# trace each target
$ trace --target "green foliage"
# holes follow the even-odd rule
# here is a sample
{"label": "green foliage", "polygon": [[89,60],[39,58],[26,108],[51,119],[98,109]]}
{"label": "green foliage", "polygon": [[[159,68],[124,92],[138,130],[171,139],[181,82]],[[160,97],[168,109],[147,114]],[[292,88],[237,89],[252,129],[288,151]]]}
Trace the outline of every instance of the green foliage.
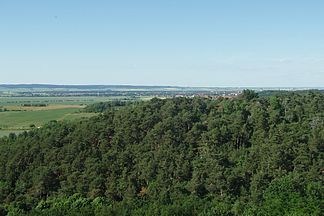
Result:
{"label": "green foliage", "polygon": [[109,109],[115,108],[119,108],[130,104],[135,102],[129,102],[118,100],[112,100],[114,101],[101,102],[88,105],[82,110],[83,112],[92,113],[92,112],[97,113],[102,113]]}
{"label": "green foliage", "polygon": [[324,100],[324,96],[320,93],[312,92],[300,94],[295,93],[266,97],[258,97],[254,92],[246,91],[243,96],[236,99],[214,99],[192,98],[156,99],[114,109],[99,108],[105,112],[93,118],[70,122],[51,121],[41,128],[0,139],[0,215],[51,215],[241,215],[322,215],[323,186]]}
{"label": "green foliage", "polygon": [[258,97],[258,94],[255,92],[251,90],[247,89],[243,90],[243,91],[241,95],[241,99],[242,98],[249,101],[253,99]]}

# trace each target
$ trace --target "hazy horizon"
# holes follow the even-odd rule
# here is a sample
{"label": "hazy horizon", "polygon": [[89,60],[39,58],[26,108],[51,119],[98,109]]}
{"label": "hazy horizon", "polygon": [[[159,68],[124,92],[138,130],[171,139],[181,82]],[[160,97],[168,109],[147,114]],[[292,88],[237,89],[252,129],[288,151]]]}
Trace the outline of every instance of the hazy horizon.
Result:
{"label": "hazy horizon", "polygon": [[13,85],[18,85],[16,86],[23,85],[35,85],[64,86],[108,86],[106,87],[113,86],[123,86],[128,87],[126,86],[142,87],[140,86],[147,87],[165,87],[186,88],[235,88],[240,89],[249,88],[253,89],[254,88],[259,89],[257,88],[263,89],[261,88],[268,89],[278,89],[282,88],[285,89],[289,88],[296,89],[317,89],[321,90],[324,89],[324,87],[318,86],[267,86],[200,86],[170,85],[150,85],[130,84],[80,84],[65,84],[45,83],[0,83],[0,86]]}
{"label": "hazy horizon", "polygon": [[141,0],[116,2],[96,0],[92,1],[77,0],[65,1],[61,0],[53,1],[29,0],[0,1],[0,67],[1,83],[34,83],[92,85],[130,85],[208,87],[274,87],[318,88],[324,86],[324,31],[322,27],[324,2],[319,0],[301,1],[275,1],[264,2],[249,0],[242,2],[233,0],[227,1],[172,1],[154,2]]}

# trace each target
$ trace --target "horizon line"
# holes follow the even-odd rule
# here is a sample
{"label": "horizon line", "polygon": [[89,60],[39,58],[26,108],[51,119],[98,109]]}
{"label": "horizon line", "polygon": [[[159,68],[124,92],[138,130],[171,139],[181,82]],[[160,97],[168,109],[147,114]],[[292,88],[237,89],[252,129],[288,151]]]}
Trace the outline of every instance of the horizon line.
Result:
{"label": "horizon line", "polygon": [[292,88],[297,89],[295,88],[310,89],[324,89],[324,87],[316,86],[196,86],[184,85],[186,86],[178,85],[162,85],[164,84],[159,85],[155,85],[137,84],[65,84],[45,83],[0,83],[0,86],[12,86],[29,85],[33,85],[38,86],[36,85],[42,86],[40,85],[55,86],[76,86],[74,87],[81,86],[105,86],[110,87],[108,86],[133,87],[162,87],[183,88],[243,88]]}

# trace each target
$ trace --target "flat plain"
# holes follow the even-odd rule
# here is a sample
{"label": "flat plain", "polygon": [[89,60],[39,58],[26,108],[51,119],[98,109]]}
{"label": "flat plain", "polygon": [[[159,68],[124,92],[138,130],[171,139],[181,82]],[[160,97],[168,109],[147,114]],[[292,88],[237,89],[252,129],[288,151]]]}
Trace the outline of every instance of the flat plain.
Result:
{"label": "flat plain", "polygon": [[118,100],[125,100],[125,97],[110,97],[82,96],[80,97],[0,97],[0,137],[5,136],[11,133],[15,133],[17,134],[25,130],[28,130],[32,127],[40,127],[51,120],[66,121],[71,121],[84,118],[88,118],[97,114],[93,113],[86,113],[81,111],[87,105],[99,102]]}

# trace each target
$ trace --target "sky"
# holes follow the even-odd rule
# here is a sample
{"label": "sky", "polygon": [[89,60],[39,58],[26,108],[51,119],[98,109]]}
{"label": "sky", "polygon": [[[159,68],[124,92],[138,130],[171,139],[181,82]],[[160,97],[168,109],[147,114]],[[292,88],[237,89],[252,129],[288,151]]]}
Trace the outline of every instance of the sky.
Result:
{"label": "sky", "polygon": [[229,87],[324,87],[324,1],[320,0],[172,0],[155,1],[151,0],[114,0],[0,0],[0,83],[38,83],[61,84],[111,84],[160,85]]}

